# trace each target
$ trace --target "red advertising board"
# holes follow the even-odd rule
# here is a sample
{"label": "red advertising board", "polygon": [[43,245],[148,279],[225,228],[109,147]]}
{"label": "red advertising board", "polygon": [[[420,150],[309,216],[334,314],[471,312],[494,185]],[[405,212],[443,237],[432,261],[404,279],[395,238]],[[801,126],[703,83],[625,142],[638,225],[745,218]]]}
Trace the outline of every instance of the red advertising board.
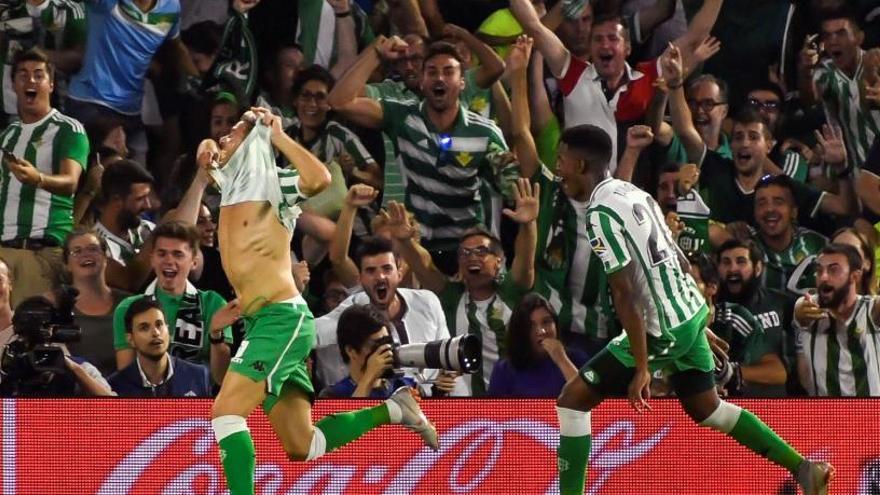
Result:
{"label": "red advertising board", "polygon": [[[349,493],[394,494],[545,494],[557,492],[555,450],[558,439],[554,403],[546,400],[425,400],[422,405],[441,433],[441,450],[436,453],[423,447],[418,437],[398,426],[387,426],[369,433],[358,441],[309,463],[289,462],[261,412],[248,420],[257,448],[257,494],[326,494]],[[3,400],[0,442],[2,494],[223,494],[226,488],[209,420],[210,402],[202,400]],[[637,416],[624,401],[607,401],[593,415],[593,450],[590,465],[588,494],[794,494],[792,476],[718,433],[693,425],[672,400],[654,400],[652,412]],[[813,459],[830,460],[838,468],[832,494],[880,494],[880,400],[755,400],[737,402],[756,413],[801,452]],[[313,417],[372,404],[363,401],[317,401]]]}

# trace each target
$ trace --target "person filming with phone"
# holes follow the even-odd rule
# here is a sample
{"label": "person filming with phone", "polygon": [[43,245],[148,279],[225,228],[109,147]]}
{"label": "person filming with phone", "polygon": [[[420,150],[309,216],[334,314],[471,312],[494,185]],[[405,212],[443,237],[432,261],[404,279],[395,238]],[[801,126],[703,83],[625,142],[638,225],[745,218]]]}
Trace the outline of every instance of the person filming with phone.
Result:
{"label": "person filming with phone", "polygon": [[12,64],[13,87],[16,95],[19,121],[8,126],[0,135],[0,154],[2,160],[0,208],[3,220],[0,236],[0,256],[7,262],[13,282],[11,300],[13,308],[26,298],[48,292],[57,287],[63,269],[61,245],[73,228],[74,193],[80,176],[86,167],[89,143],[82,124],[52,108],[50,98],[54,88],[54,69],[46,54],[37,48],[17,53]]}

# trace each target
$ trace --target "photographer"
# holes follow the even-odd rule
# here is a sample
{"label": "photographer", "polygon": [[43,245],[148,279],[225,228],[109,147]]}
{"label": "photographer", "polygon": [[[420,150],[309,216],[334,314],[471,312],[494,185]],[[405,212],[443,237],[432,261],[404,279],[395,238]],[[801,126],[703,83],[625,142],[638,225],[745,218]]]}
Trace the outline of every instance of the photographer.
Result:
{"label": "photographer", "polygon": [[[432,292],[425,290],[400,288],[399,260],[390,241],[380,237],[371,237],[363,240],[356,253],[355,260],[359,270],[359,281],[364,290],[347,298],[331,312],[315,320],[316,330],[316,377],[325,384],[335,383],[346,375],[345,365],[340,361],[340,352],[337,343],[337,329],[340,316],[345,309],[354,304],[369,304],[380,311],[392,324],[388,330],[395,343],[405,344],[426,343],[450,338],[445,317],[439,299]],[[463,381],[456,372],[431,369],[425,372],[426,379],[434,381],[433,395],[448,394],[459,396],[468,395]],[[408,375],[413,377],[417,369],[407,368]]]}
{"label": "photographer", "polygon": [[135,357],[134,362],[110,377],[110,382],[119,395],[127,397],[211,397],[211,383],[207,367],[189,362],[169,354],[170,336],[162,308],[156,299],[146,296],[142,296],[129,305],[124,317],[126,334],[129,345],[134,349]]}
{"label": "photographer", "polygon": [[70,309],[75,293],[60,290],[54,297],[59,303],[57,307],[48,299],[42,296],[34,296],[24,300],[16,308],[12,321],[15,335],[5,348],[0,359],[0,396],[110,396],[114,394],[109,385],[96,367],[79,357],[71,356],[65,344],[79,338],[80,329],[72,325],[72,313]]}
{"label": "photographer", "polygon": [[416,382],[411,378],[392,375],[388,375],[393,365],[392,347],[387,327],[390,325],[381,313],[370,305],[357,304],[349,307],[340,315],[337,331],[337,339],[342,359],[348,365],[349,376],[322,391],[320,395],[325,398],[359,398],[386,399],[396,390],[402,386],[417,387]]}

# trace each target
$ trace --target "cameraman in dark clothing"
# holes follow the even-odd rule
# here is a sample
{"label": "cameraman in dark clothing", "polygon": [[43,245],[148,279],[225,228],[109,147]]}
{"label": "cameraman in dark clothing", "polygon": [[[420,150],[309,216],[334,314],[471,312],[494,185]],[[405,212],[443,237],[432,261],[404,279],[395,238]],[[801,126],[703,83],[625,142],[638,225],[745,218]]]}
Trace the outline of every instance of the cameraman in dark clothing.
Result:
{"label": "cameraman in dark clothing", "polygon": [[147,295],[131,303],[124,316],[125,327],[127,340],[135,352],[135,358],[130,365],[111,376],[109,380],[113,388],[121,397],[211,397],[211,384],[208,368],[170,355],[168,352],[170,337],[163,312],[157,300]]}
{"label": "cameraman in dark clothing", "polygon": [[48,299],[42,296],[34,296],[26,299],[17,306],[12,318],[13,337],[0,352],[0,396],[109,396],[114,395],[108,383],[97,368],[82,358],[71,355],[64,343],[77,341],[81,333],[79,328],[73,325],[72,303],[76,296],[76,290],[68,287],[59,289],[54,296],[59,303],[57,307]]}
{"label": "cameraman in dark clothing", "polygon": [[349,375],[335,384],[324,389],[320,395],[325,398],[359,398],[386,399],[397,389],[402,386],[417,387],[416,382],[411,378],[394,375],[392,371],[393,362],[392,343],[387,328],[390,324],[378,310],[369,305],[353,305],[342,312],[338,320],[337,333],[337,340],[341,355],[349,370]]}

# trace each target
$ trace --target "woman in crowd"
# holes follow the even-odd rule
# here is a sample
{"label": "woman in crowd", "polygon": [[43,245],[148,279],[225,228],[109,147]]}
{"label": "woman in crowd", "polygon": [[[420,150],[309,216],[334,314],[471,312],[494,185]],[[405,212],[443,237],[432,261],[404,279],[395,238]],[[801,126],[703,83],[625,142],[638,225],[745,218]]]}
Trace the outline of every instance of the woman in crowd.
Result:
{"label": "woman in crowd", "polygon": [[[106,376],[116,370],[115,352],[113,345],[112,318],[115,306],[130,294],[108,287],[105,278],[105,271],[107,264],[107,242],[90,229],[77,228],[67,237],[63,246],[62,256],[71,284],[78,292],[73,309],[74,321],[82,330],[82,336],[79,342],[67,344],[71,353],[81,357],[94,365]],[[47,298],[54,299],[55,295],[47,294]]]}
{"label": "woman in crowd", "polygon": [[558,316],[545,298],[534,293],[525,296],[514,309],[508,323],[507,342],[507,357],[500,360],[493,369],[488,390],[488,396],[556,398],[566,382],[577,374],[578,370],[588,359],[587,355],[576,349],[566,349],[558,337]]}

